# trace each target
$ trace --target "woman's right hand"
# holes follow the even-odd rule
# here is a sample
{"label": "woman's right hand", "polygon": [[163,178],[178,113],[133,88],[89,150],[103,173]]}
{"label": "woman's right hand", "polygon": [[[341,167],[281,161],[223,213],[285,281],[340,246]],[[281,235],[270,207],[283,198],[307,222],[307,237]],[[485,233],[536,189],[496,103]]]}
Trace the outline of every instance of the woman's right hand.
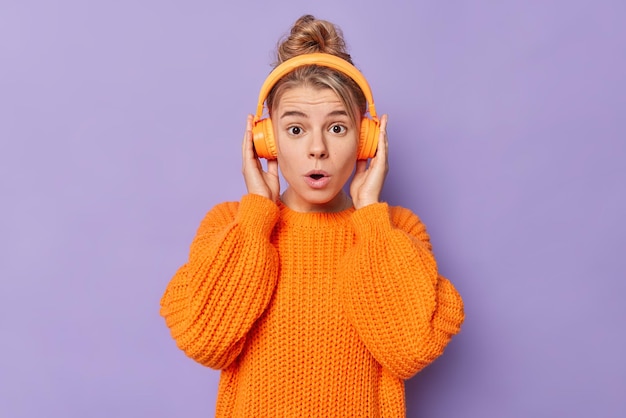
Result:
{"label": "woman's right hand", "polygon": [[243,164],[242,171],[247,189],[248,193],[260,195],[268,198],[275,202],[279,199],[280,193],[280,185],[278,173],[278,164],[277,160],[267,160],[267,171],[263,171],[262,165],[254,149],[252,128],[253,126],[253,115],[248,115],[242,147],[242,156]]}

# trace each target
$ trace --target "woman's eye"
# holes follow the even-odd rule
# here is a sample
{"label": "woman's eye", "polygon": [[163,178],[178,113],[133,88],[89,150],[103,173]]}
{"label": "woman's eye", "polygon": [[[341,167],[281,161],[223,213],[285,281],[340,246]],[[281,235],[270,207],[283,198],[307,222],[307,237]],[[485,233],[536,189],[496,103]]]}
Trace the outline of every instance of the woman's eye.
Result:
{"label": "woman's eye", "polygon": [[343,134],[345,133],[347,129],[345,126],[341,125],[334,125],[331,127],[331,131],[335,134]]}
{"label": "woman's eye", "polygon": [[292,135],[299,135],[302,131],[300,127],[294,126],[288,128],[288,132]]}

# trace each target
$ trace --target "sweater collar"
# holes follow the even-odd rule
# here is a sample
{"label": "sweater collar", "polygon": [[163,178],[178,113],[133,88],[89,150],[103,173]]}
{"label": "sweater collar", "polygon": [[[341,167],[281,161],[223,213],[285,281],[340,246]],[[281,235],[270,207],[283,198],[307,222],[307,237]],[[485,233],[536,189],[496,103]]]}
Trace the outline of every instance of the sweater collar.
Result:
{"label": "sweater collar", "polygon": [[286,206],[280,199],[277,203],[280,210],[280,218],[282,223],[296,226],[297,225],[305,227],[313,227],[337,225],[343,223],[348,222],[351,216],[355,212],[354,206],[339,212],[298,212],[293,210]]}

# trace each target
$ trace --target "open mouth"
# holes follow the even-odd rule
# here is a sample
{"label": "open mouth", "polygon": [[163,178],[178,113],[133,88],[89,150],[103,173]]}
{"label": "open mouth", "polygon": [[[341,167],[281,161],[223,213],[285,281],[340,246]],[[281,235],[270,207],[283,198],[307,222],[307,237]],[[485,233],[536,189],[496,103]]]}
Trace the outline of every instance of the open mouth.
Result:
{"label": "open mouth", "polygon": [[310,177],[315,180],[318,180],[324,177],[324,175],[322,174],[311,174]]}

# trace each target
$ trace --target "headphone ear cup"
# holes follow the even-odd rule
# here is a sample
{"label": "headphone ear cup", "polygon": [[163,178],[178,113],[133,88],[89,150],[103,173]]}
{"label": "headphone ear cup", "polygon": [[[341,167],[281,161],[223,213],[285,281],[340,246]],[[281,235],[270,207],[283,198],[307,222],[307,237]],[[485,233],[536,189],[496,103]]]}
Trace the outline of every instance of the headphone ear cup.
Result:
{"label": "headphone ear cup", "polygon": [[273,135],[273,126],[270,118],[266,118],[255,122],[252,130],[254,147],[258,157],[268,159],[277,159],[277,154],[276,147]]}
{"label": "headphone ear cup", "polygon": [[363,117],[361,122],[359,150],[357,159],[364,160],[374,157],[376,153],[380,131],[380,127],[378,121],[375,121],[366,117]]}

